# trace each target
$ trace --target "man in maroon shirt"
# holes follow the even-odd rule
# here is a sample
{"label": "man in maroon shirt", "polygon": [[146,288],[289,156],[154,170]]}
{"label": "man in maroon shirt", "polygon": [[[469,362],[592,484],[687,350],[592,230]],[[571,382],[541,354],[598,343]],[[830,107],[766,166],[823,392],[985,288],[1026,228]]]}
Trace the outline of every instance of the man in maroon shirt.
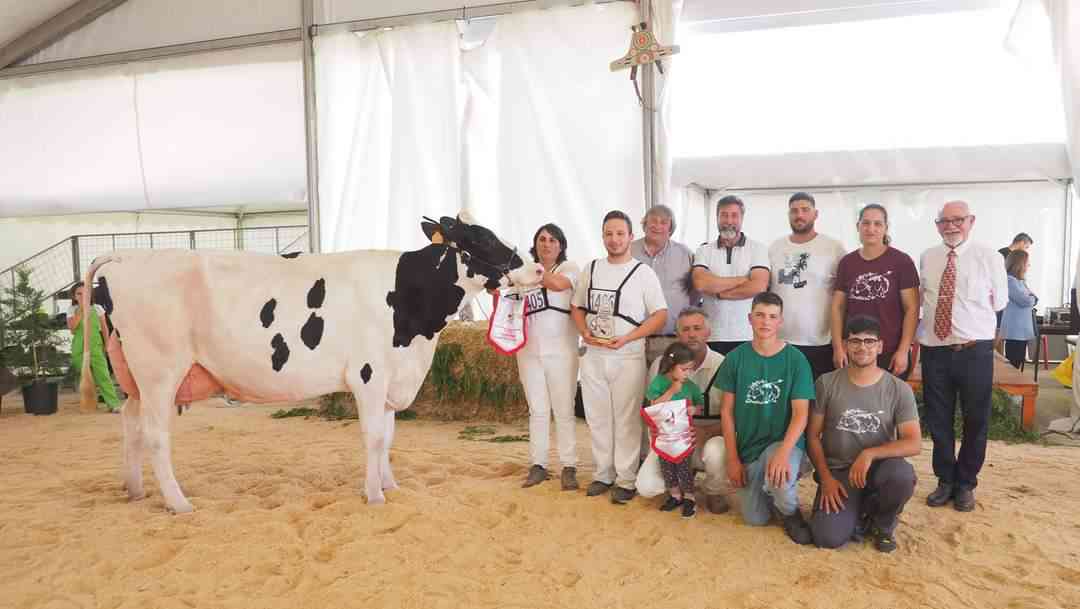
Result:
{"label": "man in maroon shirt", "polygon": [[846,320],[855,315],[866,315],[876,318],[881,325],[882,352],[878,359],[878,366],[905,380],[910,372],[909,352],[917,324],[919,311],[918,272],[912,258],[901,251],[889,246],[887,210],[881,205],[869,204],[860,211],[858,224],[861,248],[844,256],[838,264],[831,310],[831,331],[835,365],[838,369],[845,367],[847,357],[843,342],[843,328]]}

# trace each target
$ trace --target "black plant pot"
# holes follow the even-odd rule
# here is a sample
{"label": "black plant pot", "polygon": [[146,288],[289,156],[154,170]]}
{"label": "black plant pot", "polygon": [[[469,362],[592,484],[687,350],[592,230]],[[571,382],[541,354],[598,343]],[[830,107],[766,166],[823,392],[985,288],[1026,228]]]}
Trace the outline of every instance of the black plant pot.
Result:
{"label": "black plant pot", "polygon": [[40,380],[22,386],[25,413],[37,415],[49,415],[57,413],[58,383]]}

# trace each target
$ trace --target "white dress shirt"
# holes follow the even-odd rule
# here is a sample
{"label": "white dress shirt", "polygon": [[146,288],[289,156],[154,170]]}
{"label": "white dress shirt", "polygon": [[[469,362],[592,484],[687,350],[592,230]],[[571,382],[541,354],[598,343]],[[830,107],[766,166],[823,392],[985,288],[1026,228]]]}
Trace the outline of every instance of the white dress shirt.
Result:
{"label": "white dress shirt", "polygon": [[923,345],[931,347],[963,343],[975,340],[993,340],[996,332],[996,311],[1004,309],[1008,302],[1008,284],[1002,256],[995,250],[982,244],[966,241],[956,248],[956,282],[952,309],[951,332],[944,340],[938,339],[934,331],[934,322],[941,279],[946,267],[949,248],[942,244],[926,250],[920,258],[922,317],[918,332],[918,340]]}

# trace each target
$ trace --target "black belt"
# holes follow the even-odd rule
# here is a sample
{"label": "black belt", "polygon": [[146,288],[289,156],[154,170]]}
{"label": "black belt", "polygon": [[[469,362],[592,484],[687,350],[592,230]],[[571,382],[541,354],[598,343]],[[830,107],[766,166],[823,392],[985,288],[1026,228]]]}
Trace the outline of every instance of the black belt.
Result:
{"label": "black belt", "polygon": [[993,342],[990,340],[974,340],[961,343],[938,346],[930,347],[932,346],[924,346],[924,348],[931,349],[946,349],[955,352],[963,351],[974,347],[979,344]]}

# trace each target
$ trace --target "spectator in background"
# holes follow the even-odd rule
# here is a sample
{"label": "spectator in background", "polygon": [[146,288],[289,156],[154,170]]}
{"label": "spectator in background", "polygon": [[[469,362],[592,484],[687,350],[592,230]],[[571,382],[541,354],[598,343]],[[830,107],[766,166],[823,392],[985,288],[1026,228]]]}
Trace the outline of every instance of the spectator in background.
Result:
{"label": "spectator in background", "polygon": [[1032,237],[1025,232],[1021,232],[1014,237],[1010,245],[999,249],[998,251],[1006,260],[1010,253],[1016,251],[1022,251],[1027,252],[1033,243]]}
{"label": "spectator in background", "polygon": [[1026,284],[1026,273],[1030,266],[1028,253],[1021,248],[1010,252],[1005,262],[1008,284],[1008,302],[1002,314],[1001,331],[1005,347],[1005,356],[1013,366],[1019,369],[1026,358],[1027,342],[1035,338],[1032,314],[1032,309],[1038,301],[1037,297]]}
{"label": "spectator in background", "polygon": [[780,332],[781,338],[791,344],[806,357],[811,366],[814,380],[834,369],[832,341],[830,335],[830,312],[838,262],[845,254],[842,244],[831,237],[816,232],[815,225],[818,215],[814,196],[804,192],[797,192],[789,198],[788,213],[791,234],[776,240],[769,248],[769,260],[772,271],[771,290],[780,296],[788,307]]}
{"label": "spectator in background", "polygon": [[[107,328],[105,309],[94,303],[92,312],[88,317],[91,372],[97,391],[107,410],[114,413],[119,412],[122,407],[109,371],[105,350],[107,343]],[[84,282],[80,281],[73,288],[74,302],[67,312],[67,327],[72,332],[71,355],[71,367],[76,375],[81,374],[83,360],[84,346],[83,307],[87,306],[87,292]],[[76,388],[80,380],[76,379]]]}
{"label": "spectator in background", "polygon": [[684,279],[691,269],[694,253],[685,245],[671,239],[676,229],[676,221],[672,211],[667,205],[655,205],[647,211],[641,222],[644,236],[631,243],[631,255],[638,261],[652,268],[661,284],[669,313],[666,323],[659,332],[646,338],[646,364],[649,365],[675,341],[676,314],[689,306],[696,306],[701,299],[695,290],[687,293],[683,286]]}
{"label": "spectator in background", "polygon": [[919,275],[914,263],[909,255],[890,246],[888,212],[880,204],[868,204],[860,210],[857,225],[861,248],[842,257],[837,268],[836,284],[832,299],[831,330],[834,363],[837,368],[845,368],[847,355],[843,339],[843,331],[846,321],[856,315],[866,315],[879,320],[882,330],[882,351],[878,359],[878,366],[905,380],[910,373],[910,350],[918,321],[918,299]]}

